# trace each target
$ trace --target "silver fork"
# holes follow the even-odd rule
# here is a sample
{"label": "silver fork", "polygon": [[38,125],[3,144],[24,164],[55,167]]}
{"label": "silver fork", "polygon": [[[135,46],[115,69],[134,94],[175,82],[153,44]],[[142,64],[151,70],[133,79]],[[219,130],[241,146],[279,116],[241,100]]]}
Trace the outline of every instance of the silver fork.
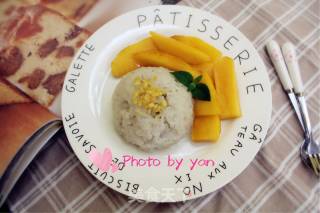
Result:
{"label": "silver fork", "polygon": [[316,175],[320,176],[320,145],[315,141],[313,137],[312,130],[308,113],[305,99],[303,95],[301,95],[297,97],[300,105],[303,121],[306,128],[305,133],[305,138],[302,145],[301,144],[300,153],[301,157],[306,164],[310,166],[311,164],[311,166],[316,174]]}
{"label": "silver fork", "polygon": [[319,176],[320,172],[320,146],[313,138],[311,125],[305,99],[303,95],[303,86],[295,53],[294,47],[291,43],[287,43],[282,46],[282,53],[280,47],[276,41],[270,41],[267,46],[267,50],[272,61],[281,83],[288,96],[295,111],[300,122],[302,130],[304,131],[304,140],[301,146],[300,151],[300,155],[303,162],[308,166],[313,169],[314,173]]}
{"label": "silver fork", "polygon": [[303,86],[296,57],[295,49],[292,43],[288,42],[282,46],[282,52],[289,71],[290,77],[292,81],[295,93],[300,107],[300,111],[304,128],[304,136],[305,138],[301,146],[300,150],[300,154],[303,161],[313,169],[316,175],[320,176],[320,144],[316,141],[315,141],[313,137],[311,124],[304,95]]}

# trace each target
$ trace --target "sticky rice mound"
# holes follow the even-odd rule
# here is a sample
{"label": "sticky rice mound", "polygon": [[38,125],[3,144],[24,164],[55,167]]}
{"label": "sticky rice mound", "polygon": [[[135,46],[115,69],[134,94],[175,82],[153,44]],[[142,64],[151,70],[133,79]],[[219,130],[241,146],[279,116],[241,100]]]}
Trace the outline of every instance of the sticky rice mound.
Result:
{"label": "sticky rice mound", "polygon": [[143,67],[129,73],[121,79],[114,92],[112,97],[113,107],[113,120],[115,128],[119,135],[128,143],[134,144],[143,150],[147,151],[164,148],[176,143],[187,134],[190,132],[193,121],[193,103],[191,93],[187,91],[186,87],[175,80],[174,76],[170,74],[170,70],[159,67]]}

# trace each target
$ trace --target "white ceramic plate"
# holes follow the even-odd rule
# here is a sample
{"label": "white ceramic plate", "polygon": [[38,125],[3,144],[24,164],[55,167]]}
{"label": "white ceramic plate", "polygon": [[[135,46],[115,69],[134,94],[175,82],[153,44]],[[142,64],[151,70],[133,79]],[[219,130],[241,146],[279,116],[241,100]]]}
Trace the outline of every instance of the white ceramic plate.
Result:
{"label": "white ceramic plate", "polygon": [[[264,64],[253,46],[243,34],[224,20],[209,13],[197,9],[180,6],[155,6],[135,10],[118,17],[107,23],[91,36],[81,48],[74,59],[66,75],[62,97],[62,113],[65,130],[69,141],[78,158],[88,171],[106,185],[117,191],[132,197],[149,201],[164,202],[173,202],[196,198],[214,191],[224,186],[241,173],[253,159],[259,150],[266,135],[270,120],[272,104],[270,82]],[[110,63],[119,51],[130,44],[147,37],[150,30],[169,35],[178,34],[198,36],[221,50],[223,54],[234,58],[237,76],[242,113],[242,118],[222,122],[222,132],[219,141],[215,143],[192,143],[189,136],[167,149],[150,153],[144,152],[135,147],[124,142],[115,131],[112,122],[112,116],[111,99],[113,91],[119,80],[112,77],[110,70]],[[103,172],[94,165],[89,158],[89,152],[93,150],[101,152],[106,148],[111,149],[114,162],[119,166],[120,170]],[[178,169],[173,166],[168,166],[168,157],[183,161]],[[127,161],[124,167],[124,156],[131,156],[135,159],[140,159],[140,165],[136,166],[136,161]],[[143,165],[146,161],[141,160],[149,158],[156,159],[151,166]],[[192,170],[192,162],[197,162]]]}

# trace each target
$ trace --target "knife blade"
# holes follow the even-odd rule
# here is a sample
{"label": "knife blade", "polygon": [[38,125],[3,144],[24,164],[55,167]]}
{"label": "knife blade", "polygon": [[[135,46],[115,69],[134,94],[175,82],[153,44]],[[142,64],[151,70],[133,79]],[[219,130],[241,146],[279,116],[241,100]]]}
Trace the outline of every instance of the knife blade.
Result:
{"label": "knife blade", "polygon": [[292,90],[290,91],[288,91],[287,94],[292,105],[298,118],[300,124],[303,130],[304,130],[304,127],[301,115],[300,107],[299,106],[296,96]]}

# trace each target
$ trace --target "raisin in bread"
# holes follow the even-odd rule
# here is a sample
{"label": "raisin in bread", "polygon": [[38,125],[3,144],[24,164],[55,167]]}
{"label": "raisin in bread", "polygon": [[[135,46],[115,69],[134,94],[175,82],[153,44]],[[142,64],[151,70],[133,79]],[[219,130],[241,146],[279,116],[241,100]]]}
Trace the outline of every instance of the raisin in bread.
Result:
{"label": "raisin in bread", "polygon": [[60,92],[63,84],[65,74],[72,59],[77,50],[89,36],[89,32],[76,26],[61,15],[51,10],[40,5],[34,5],[19,8],[12,12],[11,17],[5,22],[0,25],[0,76],[19,88],[39,103],[44,106],[48,107]]}

